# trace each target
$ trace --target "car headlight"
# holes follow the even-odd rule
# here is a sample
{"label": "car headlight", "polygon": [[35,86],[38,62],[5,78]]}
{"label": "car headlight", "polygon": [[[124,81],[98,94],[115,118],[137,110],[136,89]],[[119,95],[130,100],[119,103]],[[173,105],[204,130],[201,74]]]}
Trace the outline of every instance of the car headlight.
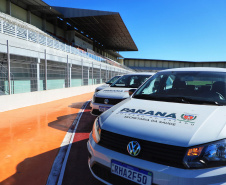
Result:
{"label": "car headlight", "polygon": [[214,142],[207,144],[194,147],[188,149],[183,161],[186,167],[189,168],[208,168],[213,167],[226,166],[226,139]]}
{"label": "car headlight", "polygon": [[95,93],[92,98],[92,102],[96,103],[95,102],[95,98],[96,100]]}
{"label": "car headlight", "polygon": [[98,116],[94,122],[92,132],[92,136],[95,142],[98,143],[100,141],[101,131],[100,123],[100,119]]}

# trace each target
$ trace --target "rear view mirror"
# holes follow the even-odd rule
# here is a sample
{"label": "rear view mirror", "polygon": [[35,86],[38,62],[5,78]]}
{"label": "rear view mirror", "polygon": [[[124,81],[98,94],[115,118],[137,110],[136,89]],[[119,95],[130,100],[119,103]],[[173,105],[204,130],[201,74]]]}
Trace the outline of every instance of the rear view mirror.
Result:
{"label": "rear view mirror", "polygon": [[130,89],[129,92],[130,97],[136,90],[137,89]]}

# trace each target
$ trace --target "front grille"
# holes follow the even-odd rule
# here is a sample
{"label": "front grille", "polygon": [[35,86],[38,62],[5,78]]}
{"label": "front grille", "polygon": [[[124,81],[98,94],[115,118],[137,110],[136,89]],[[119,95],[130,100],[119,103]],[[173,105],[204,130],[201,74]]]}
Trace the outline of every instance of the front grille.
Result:
{"label": "front grille", "polygon": [[107,104],[114,105],[122,101],[123,100],[125,99],[115,99],[103,98],[95,97],[94,103],[99,103],[104,104],[104,100],[107,99],[109,100],[109,103]]}
{"label": "front grille", "polygon": [[140,143],[141,149],[140,154],[135,158],[138,158],[152,162],[169,166],[180,168],[185,168],[183,164],[183,159],[186,153],[187,149],[186,147],[182,147],[170,145],[163,144],[149,141],[139,139],[122,135],[114,133],[105,130],[101,130],[101,139],[99,143],[99,145],[100,145],[111,150],[113,150],[120,153],[125,154],[130,156],[127,151],[127,146],[130,141],[136,141]]}
{"label": "front grille", "polygon": [[[104,180],[114,185],[137,185],[137,183],[131,181],[123,178],[114,174],[111,173],[111,169],[105,166],[98,163],[95,163],[91,168],[95,175]],[[156,185],[158,184],[153,184],[152,182],[152,185]]]}
{"label": "front grille", "polygon": [[92,115],[97,116],[101,114],[103,112],[101,112],[97,109],[93,109],[91,112]]}

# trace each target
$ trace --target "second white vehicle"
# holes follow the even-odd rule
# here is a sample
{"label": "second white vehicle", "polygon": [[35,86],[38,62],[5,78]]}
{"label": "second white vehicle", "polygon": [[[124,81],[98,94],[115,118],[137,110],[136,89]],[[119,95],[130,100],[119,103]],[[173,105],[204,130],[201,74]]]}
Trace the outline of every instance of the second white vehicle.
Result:
{"label": "second white vehicle", "polygon": [[115,76],[108,81],[104,84],[100,86],[98,86],[95,90],[95,92],[97,92],[104,89],[108,87],[113,83],[119,78],[122,76],[120,75],[116,75],[118,76]]}
{"label": "second white vehicle", "polygon": [[91,102],[91,106],[92,108],[91,113],[94,115],[99,115],[103,112],[107,110],[116,104],[129,97],[129,90],[133,89],[134,91],[141,85],[150,77],[155,73],[134,73],[132,74],[127,74],[121,77],[116,81],[109,87],[95,93]]}

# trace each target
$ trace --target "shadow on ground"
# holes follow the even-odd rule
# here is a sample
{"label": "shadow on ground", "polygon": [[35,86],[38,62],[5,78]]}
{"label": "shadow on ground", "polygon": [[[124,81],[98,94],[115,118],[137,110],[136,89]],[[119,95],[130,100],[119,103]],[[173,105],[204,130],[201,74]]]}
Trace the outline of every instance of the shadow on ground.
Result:
{"label": "shadow on ground", "polygon": [[[63,185],[102,185],[102,183],[93,177],[89,170],[88,163],[88,156],[87,143],[89,134],[91,131],[93,123],[96,117],[90,114],[90,106],[88,105],[85,111],[82,116],[76,131],[74,142],[73,142],[69,156],[66,167],[63,181]],[[17,165],[16,172],[15,174],[1,182],[0,181],[0,185],[45,185],[47,181],[50,172],[55,158],[58,153],[60,148],[55,149],[30,158],[27,158],[23,161]],[[72,117],[76,117],[75,113],[69,115],[61,116],[55,121],[48,124],[52,128],[61,130],[67,132],[66,127],[63,123]],[[85,136],[79,139],[78,140],[77,136],[81,135]]]}
{"label": "shadow on ground", "polygon": [[75,102],[77,103],[73,103],[67,107],[69,107],[79,109],[81,108],[84,103],[85,102]]}
{"label": "shadow on ground", "polygon": [[56,118],[58,119],[52,122],[48,123],[48,126],[53,128],[59,130],[67,132],[70,127],[77,115],[78,114],[70,114],[68,115],[61,116]]}
{"label": "shadow on ground", "polygon": [[[0,181],[0,185],[45,185],[52,167],[53,162],[60,148],[38,155],[34,157],[25,159],[25,160],[18,164],[15,174],[1,182]],[[88,163],[87,164],[88,158],[88,152],[86,148],[87,139],[74,143],[72,147],[72,154],[69,159],[66,167],[64,179],[64,184],[71,185],[98,185],[102,183],[93,177],[89,170]],[[75,152],[74,150],[79,150],[79,152]],[[45,161],[45,163],[42,162]],[[70,162],[73,161],[73,163]]]}

